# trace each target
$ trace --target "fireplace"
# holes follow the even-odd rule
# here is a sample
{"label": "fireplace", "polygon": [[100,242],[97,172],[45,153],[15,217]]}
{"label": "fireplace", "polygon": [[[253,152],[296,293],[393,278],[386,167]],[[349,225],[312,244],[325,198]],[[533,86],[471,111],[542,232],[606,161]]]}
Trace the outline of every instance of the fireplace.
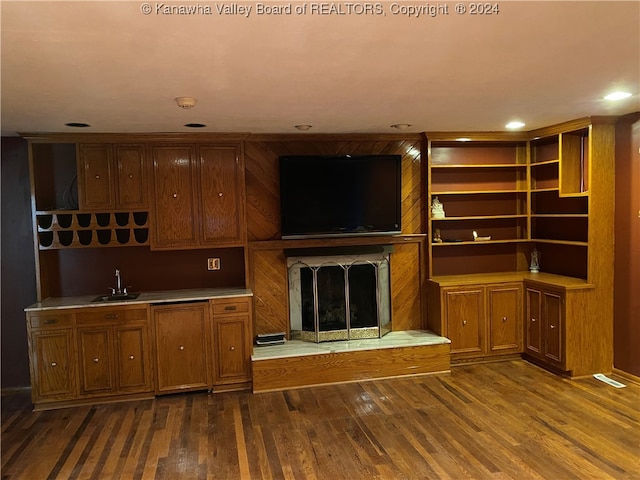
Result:
{"label": "fireplace", "polygon": [[313,249],[312,254],[288,256],[289,295],[291,338],[320,343],[318,342],[370,338],[380,338],[391,330],[389,247],[365,248],[346,253],[339,249],[331,255],[327,255],[332,249]]}

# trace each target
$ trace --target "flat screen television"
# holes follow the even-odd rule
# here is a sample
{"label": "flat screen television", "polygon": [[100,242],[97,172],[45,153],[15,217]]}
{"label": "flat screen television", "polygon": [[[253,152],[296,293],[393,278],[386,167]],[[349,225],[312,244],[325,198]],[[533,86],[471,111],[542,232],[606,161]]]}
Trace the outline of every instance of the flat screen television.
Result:
{"label": "flat screen television", "polygon": [[281,234],[283,239],[368,235],[397,234],[401,232],[401,155],[355,155],[333,156],[308,156],[290,155],[279,157],[281,216]]}

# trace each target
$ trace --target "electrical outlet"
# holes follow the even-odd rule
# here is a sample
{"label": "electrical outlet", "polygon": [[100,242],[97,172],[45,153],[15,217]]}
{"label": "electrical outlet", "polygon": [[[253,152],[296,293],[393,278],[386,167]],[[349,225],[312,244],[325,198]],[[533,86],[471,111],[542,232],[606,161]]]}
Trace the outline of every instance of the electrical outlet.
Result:
{"label": "electrical outlet", "polygon": [[211,271],[218,270],[220,270],[221,267],[220,262],[220,258],[208,258],[207,263],[207,269]]}

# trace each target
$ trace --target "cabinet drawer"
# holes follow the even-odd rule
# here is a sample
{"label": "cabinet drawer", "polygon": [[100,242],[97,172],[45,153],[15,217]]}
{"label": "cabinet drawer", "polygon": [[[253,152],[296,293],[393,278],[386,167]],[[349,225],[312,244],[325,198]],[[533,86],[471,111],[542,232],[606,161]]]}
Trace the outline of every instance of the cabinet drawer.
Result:
{"label": "cabinet drawer", "polygon": [[31,328],[54,328],[72,326],[73,324],[73,316],[70,314],[65,314],[47,313],[49,314],[37,315],[32,315],[29,320]]}
{"label": "cabinet drawer", "polygon": [[147,309],[93,309],[90,311],[77,313],[77,321],[78,325],[105,322],[114,322],[116,323],[147,319]]}
{"label": "cabinet drawer", "polygon": [[213,315],[219,315],[241,313],[247,313],[249,310],[249,301],[246,299],[231,299],[227,300],[213,300]]}

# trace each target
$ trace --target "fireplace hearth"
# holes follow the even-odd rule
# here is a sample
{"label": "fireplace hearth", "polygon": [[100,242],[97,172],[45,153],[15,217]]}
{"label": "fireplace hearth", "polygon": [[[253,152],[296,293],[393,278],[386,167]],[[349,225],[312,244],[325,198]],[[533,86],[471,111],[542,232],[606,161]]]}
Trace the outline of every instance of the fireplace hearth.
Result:
{"label": "fireplace hearth", "polygon": [[389,252],[378,253],[300,256],[288,257],[290,319],[291,325],[291,338],[319,343],[329,341],[371,338],[380,338],[391,330]]}

